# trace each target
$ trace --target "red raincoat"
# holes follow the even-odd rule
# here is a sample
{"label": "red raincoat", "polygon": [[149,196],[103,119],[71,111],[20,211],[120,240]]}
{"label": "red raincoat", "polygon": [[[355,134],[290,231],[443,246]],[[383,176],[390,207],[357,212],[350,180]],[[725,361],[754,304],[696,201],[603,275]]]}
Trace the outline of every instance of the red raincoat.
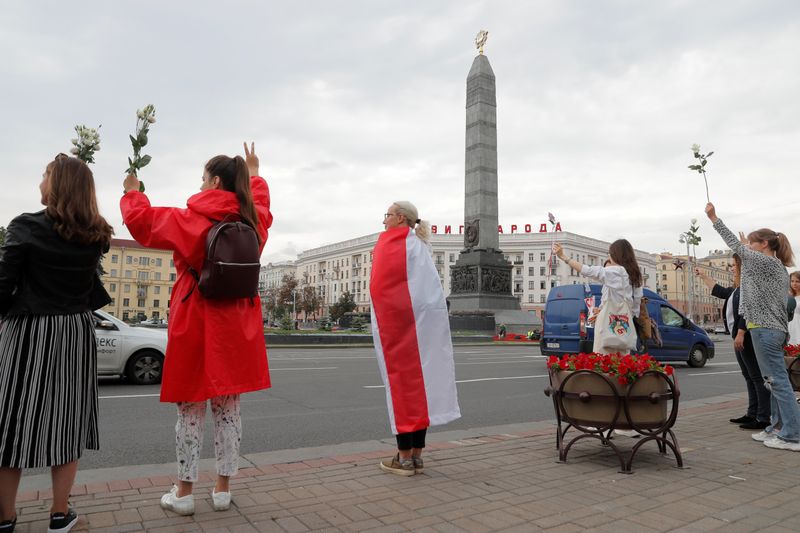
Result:
{"label": "red raincoat", "polygon": [[[242,393],[269,388],[270,384],[260,299],[211,300],[204,298],[196,287],[196,282],[188,268],[200,271],[204,262],[206,234],[213,224],[211,219],[220,220],[230,214],[239,214],[239,204],[234,192],[216,189],[201,192],[190,197],[185,208],[152,207],[146,195],[137,191],[130,191],[122,197],[120,204],[124,222],[135,240],[144,246],[172,250],[177,276],[171,296],[167,347],[161,391],[161,402],[196,402],[222,395]],[[255,176],[251,178],[252,193],[259,218],[258,232],[263,250],[272,221],[268,186],[263,178]]]}

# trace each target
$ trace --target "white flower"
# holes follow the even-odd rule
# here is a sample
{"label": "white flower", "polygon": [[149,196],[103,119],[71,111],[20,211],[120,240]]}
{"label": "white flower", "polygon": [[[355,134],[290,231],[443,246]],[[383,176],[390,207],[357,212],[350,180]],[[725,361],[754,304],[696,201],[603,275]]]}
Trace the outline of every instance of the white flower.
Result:
{"label": "white flower", "polygon": [[75,138],[71,139],[71,141],[72,144],[77,146],[78,144],[78,139]]}
{"label": "white flower", "polygon": [[700,149],[700,145],[695,143],[691,146],[691,150],[695,153],[699,153]]}
{"label": "white flower", "polygon": [[145,113],[141,110],[137,110],[136,114],[139,119],[144,119],[145,117]]}
{"label": "white flower", "polygon": [[151,116],[148,116],[147,119],[148,123],[155,123],[156,121],[155,117]]}
{"label": "white flower", "polygon": [[693,226],[697,224],[697,220],[696,218],[692,218],[691,221],[691,223]]}
{"label": "white flower", "polygon": [[81,152],[80,151],[77,147],[75,147],[70,150],[70,151],[72,154],[77,155]]}

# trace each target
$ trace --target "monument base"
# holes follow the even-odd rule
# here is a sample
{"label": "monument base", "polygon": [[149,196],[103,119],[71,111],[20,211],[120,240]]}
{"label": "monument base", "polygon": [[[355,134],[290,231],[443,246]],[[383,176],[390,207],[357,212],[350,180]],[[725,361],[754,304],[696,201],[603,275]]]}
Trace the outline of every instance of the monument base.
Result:
{"label": "monument base", "polygon": [[449,309],[451,313],[477,312],[492,312],[498,310],[520,310],[519,299],[511,294],[511,277],[512,267],[499,250],[476,250],[472,249],[461,253],[458,259],[451,269],[451,292],[448,298],[450,304]]}

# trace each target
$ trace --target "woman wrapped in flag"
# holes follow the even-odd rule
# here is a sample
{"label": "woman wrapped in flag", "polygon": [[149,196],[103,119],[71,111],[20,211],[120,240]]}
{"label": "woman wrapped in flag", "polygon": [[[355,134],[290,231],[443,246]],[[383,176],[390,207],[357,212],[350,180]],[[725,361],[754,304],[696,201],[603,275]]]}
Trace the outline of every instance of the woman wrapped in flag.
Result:
{"label": "woman wrapped in flag", "polygon": [[381,234],[374,249],[370,285],[373,338],[382,379],[385,387],[391,430],[396,435],[398,452],[394,457],[380,461],[381,470],[408,477],[423,471],[422,451],[428,426],[447,423],[460,417],[455,380],[453,353],[447,308],[438,273],[433,262],[429,243],[430,225],[419,219],[416,207],[408,201],[394,202],[384,216],[385,232]]}

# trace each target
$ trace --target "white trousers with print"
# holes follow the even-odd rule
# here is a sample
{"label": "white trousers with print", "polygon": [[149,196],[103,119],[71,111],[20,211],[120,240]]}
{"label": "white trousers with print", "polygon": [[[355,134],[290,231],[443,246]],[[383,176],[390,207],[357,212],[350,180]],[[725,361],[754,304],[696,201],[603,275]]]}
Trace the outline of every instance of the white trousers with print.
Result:
{"label": "white trousers with print", "polygon": [[[216,460],[216,471],[219,476],[234,476],[237,472],[242,429],[240,411],[240,399],[238,394],[215,397],[210,400],[214,426],[214,444]],[[179,471],[179,480],[189,482],[196,482],[198,478],[198,469],[202,445],[207,402],[177,402],[178,420],[176,426],[176,449]]]}

